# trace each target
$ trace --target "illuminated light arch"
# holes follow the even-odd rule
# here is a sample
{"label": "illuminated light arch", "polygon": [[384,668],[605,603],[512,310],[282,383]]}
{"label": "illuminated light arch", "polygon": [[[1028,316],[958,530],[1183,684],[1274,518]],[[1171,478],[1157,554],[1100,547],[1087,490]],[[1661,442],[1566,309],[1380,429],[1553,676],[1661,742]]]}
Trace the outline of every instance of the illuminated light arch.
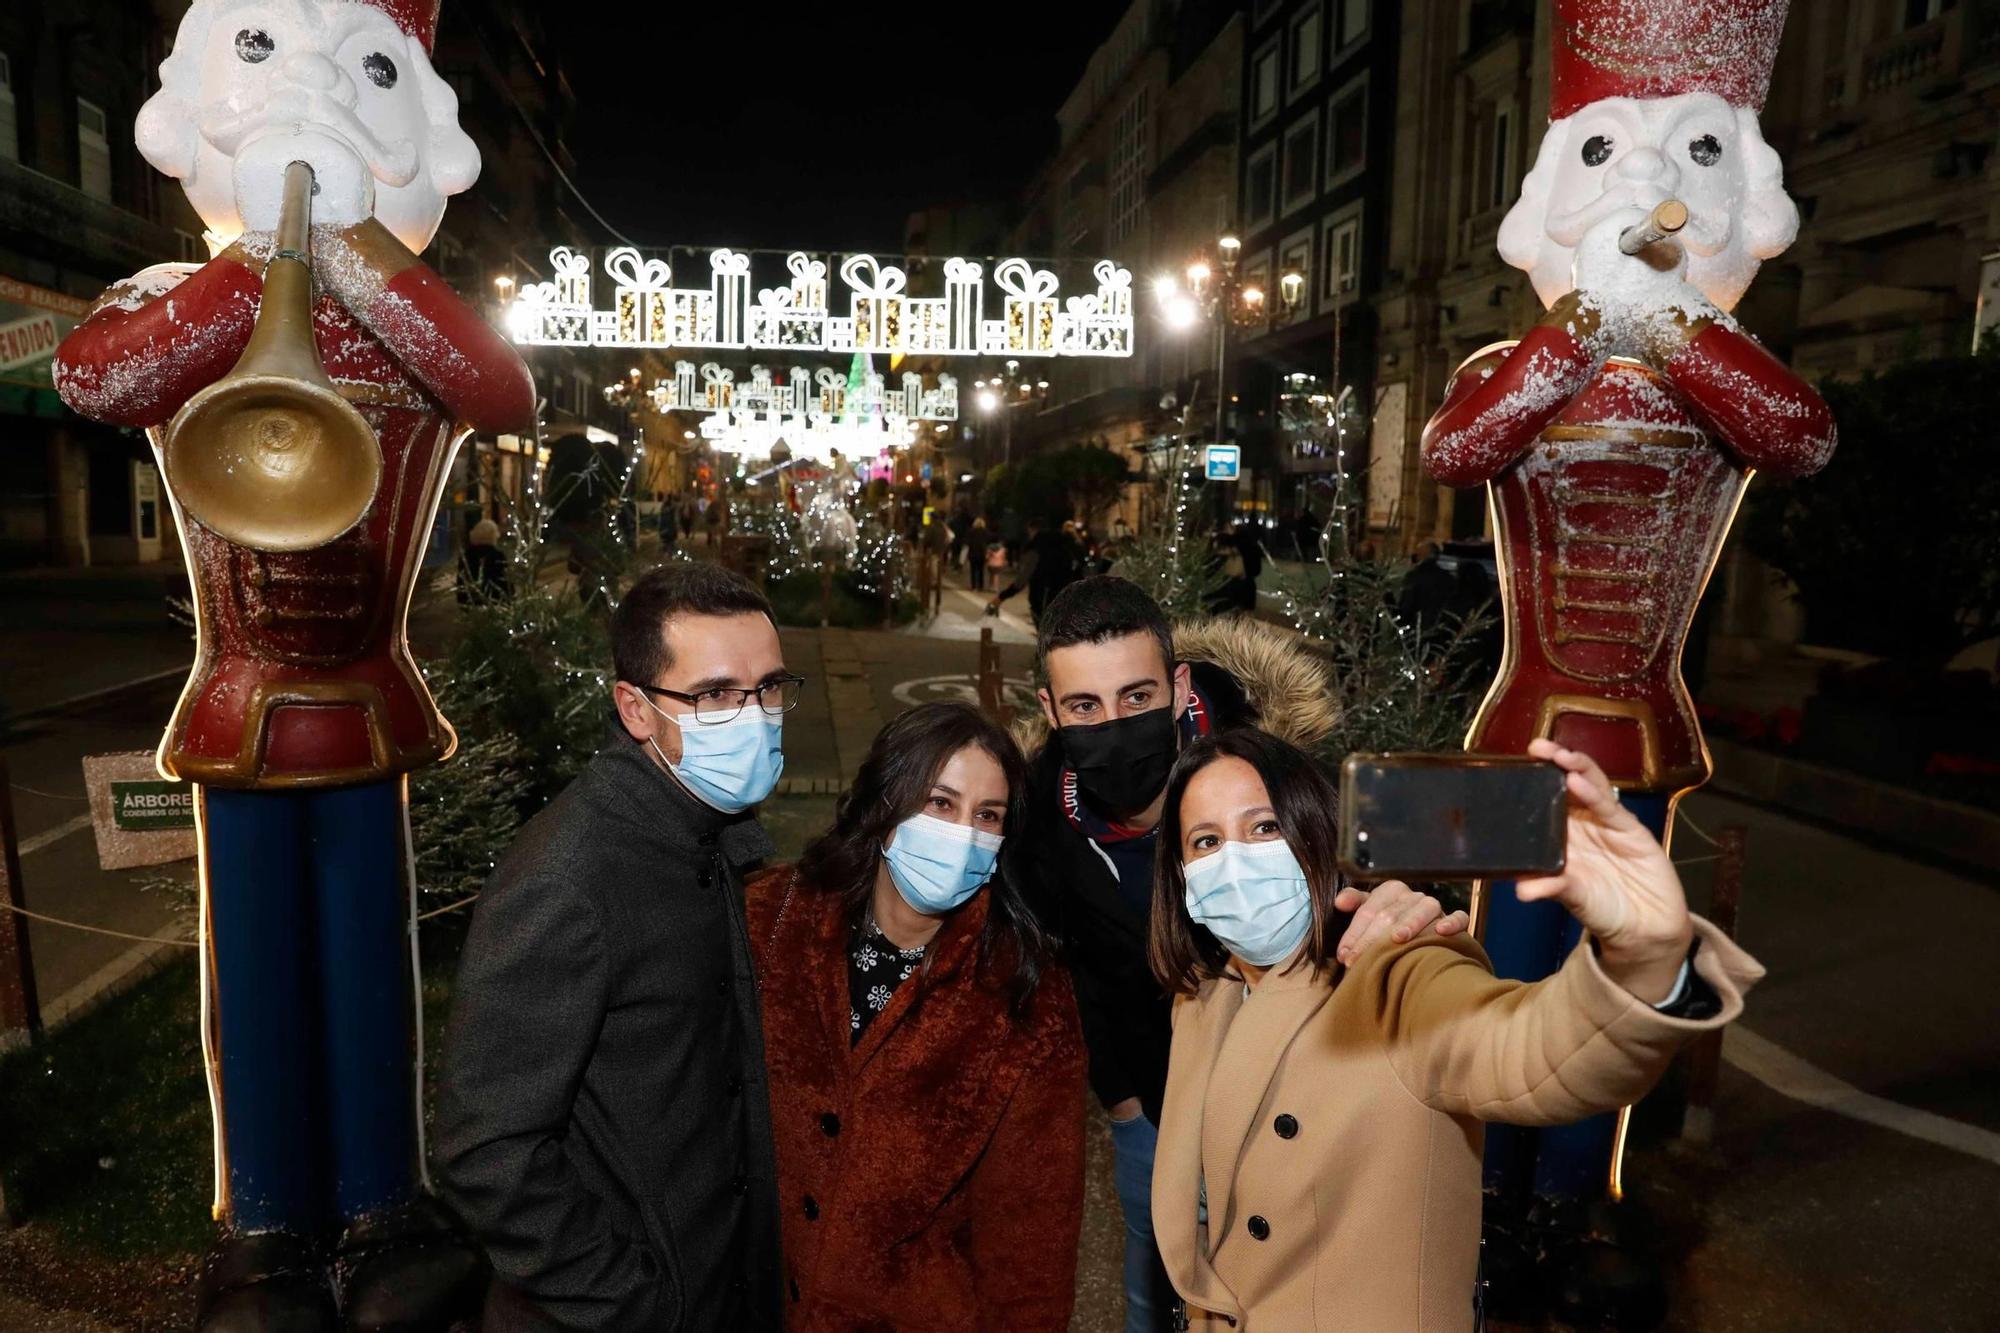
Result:
{"label": "illuminated light arch", "polygon": [[703,413],[697,433],[717,449],[765,458],[780,440],[798,457],[827,461],[836,449],[847,457],[871,457],[886,449],[906,448],[917,441],[920,423],[945,424],[959,419],[957,380],[952,374],[939,374],[935,387],[926,389],[920,375],[904,371],[895,389],[886,388],[884,376],[867,369],[851,393],[848,375],[826,366],[813,370],[795,365],[779,380],[767,366],[752,366],[748,382],[737,383],[734,371],[711,361],[700,365],[679,359],[672,379],[658,379],[647,394],[655,411]]}
{"label": "illuminated light arch", "polygon": [[591,259],[564,246],[551,252],[552,280],[523,286],[508,312],[508,329],[516,344],[539,346],[853,352],[945,356],[1131,357],[1134,325],[1130,271],[1107,259],[1095,262],[1096,291],[1060,298],[1058,275],[1016,257],[998,262],[990,277],[1000,293],[998,319],[987,319],[988,278],[981,263],[959,257],[941,261],[946,293],[940,297],[908,296],[906,272],[867,255],[849,255],[838,267],[846,312],[835,313],[825,262],[798,251],[787,257],[788,282],[752,293],[751,257],[725,248],[709,252],[707,286],[674,288],[670,264],[627,246],[608,251],[602,267],[614,284],[610,309],[594,306]]}

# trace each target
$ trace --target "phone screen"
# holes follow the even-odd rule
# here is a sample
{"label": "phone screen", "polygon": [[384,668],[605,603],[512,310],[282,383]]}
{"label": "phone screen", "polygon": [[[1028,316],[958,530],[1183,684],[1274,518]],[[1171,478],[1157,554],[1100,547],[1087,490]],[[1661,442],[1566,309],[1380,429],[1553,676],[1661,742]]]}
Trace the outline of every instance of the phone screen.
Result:
{"label": "phone screen", "polygon": [[1344,874],[1355,880],[1439,880],[1559,874],[1565,863],[1567,800],[1563,771],[1551,763],[1517,756],[1458,754],[1354,754],[1341,767],[1340,866]]}

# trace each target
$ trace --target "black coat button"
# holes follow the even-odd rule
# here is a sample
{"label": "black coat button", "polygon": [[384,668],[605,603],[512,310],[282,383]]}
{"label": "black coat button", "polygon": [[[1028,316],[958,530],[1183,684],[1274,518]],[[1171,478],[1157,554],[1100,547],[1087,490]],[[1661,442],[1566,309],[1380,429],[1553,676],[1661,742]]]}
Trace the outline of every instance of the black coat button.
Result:
{"label": "black coat button", "polygon": [[815,1198],[810,1195],[806,1195],[803,1200],[803,1209],[804,1215],[808,1221],[816,1221],[819,1215],[819,1206]]}
{"label": "black coat button", "polygon": [[740,1172],[732,1177],[730,1184],[733,1192],[740,1196],[747,1194],[748,1184],[748,1177]]}
{"label": "black coat button", "polygon": [[718,995],[726,995],[730,989],[730,979],[726,974],[717,977],[715,983],[715,990]]}
{"label": "black coat button", "polygon": [[740,1078],[733,1076],[727,1080],[725,1085],[726,1093],[731,1097],[739,1096],[743,1089],[743,1082]]}
{"label": "black coat button", "polygon": [[838,1136],[841,1126],[840,1119],[837,1114],[829,1112],[822,1114],[819,1118],[819,1123],[824,1135],[830,1138]]}
{"label": "black coat button", "polygon": [[1255,1239],[1261,1241],[1268,1239],[1270,1232],[1270,1227],[1268,1221],[1260,1215],[1253,1215],[1248,1219],[1247,1228],[1251,1236]]}
{"label": "black coat button", "polygon": [[1298,1134],[1299,1126],[1297,1119],[1289,1114],[1279,1114],[1274,1121],[1274,1129],[1278,1136],[1284,1139],[1292,1139]]}
{"label": "black coat button", "polygon": [[713,877],[711,872],[705,870],[698,873],[696,878],[698,886],[705,889],[711,885]]}

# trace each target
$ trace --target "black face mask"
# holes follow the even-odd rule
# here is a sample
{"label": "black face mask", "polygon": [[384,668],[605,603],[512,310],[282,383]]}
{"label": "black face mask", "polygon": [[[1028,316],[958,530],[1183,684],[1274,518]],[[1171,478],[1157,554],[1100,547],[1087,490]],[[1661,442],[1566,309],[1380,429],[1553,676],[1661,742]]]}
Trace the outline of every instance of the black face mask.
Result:
{"label": "black face mask", "polygon": [[1070,766],[1076,770],[1082,793],[1101,814],[1127,814],[1146,808],[1161,792],[1177,753],[1178,727],[1173,707],[1169,706],[1098,724],[1064,726],[1058,731]]}

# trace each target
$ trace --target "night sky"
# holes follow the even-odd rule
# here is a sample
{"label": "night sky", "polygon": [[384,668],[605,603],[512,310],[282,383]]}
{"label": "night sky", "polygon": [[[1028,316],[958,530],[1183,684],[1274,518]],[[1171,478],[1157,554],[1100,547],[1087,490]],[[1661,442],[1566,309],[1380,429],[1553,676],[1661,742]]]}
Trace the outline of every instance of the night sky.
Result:
{"label": "night sky", "polygon": [[577,182],[601,214],[636,242],[899,252],[907,213],[930,204],[1012,199],[1056,142],[1055,112],[1129,0],[1017,0],[1007,5],[857,7],[793,4],[702,3],[631,7],[634,18],[607,25],[578,23],[561,36],[580,107],[570,147],[580,167]]}

